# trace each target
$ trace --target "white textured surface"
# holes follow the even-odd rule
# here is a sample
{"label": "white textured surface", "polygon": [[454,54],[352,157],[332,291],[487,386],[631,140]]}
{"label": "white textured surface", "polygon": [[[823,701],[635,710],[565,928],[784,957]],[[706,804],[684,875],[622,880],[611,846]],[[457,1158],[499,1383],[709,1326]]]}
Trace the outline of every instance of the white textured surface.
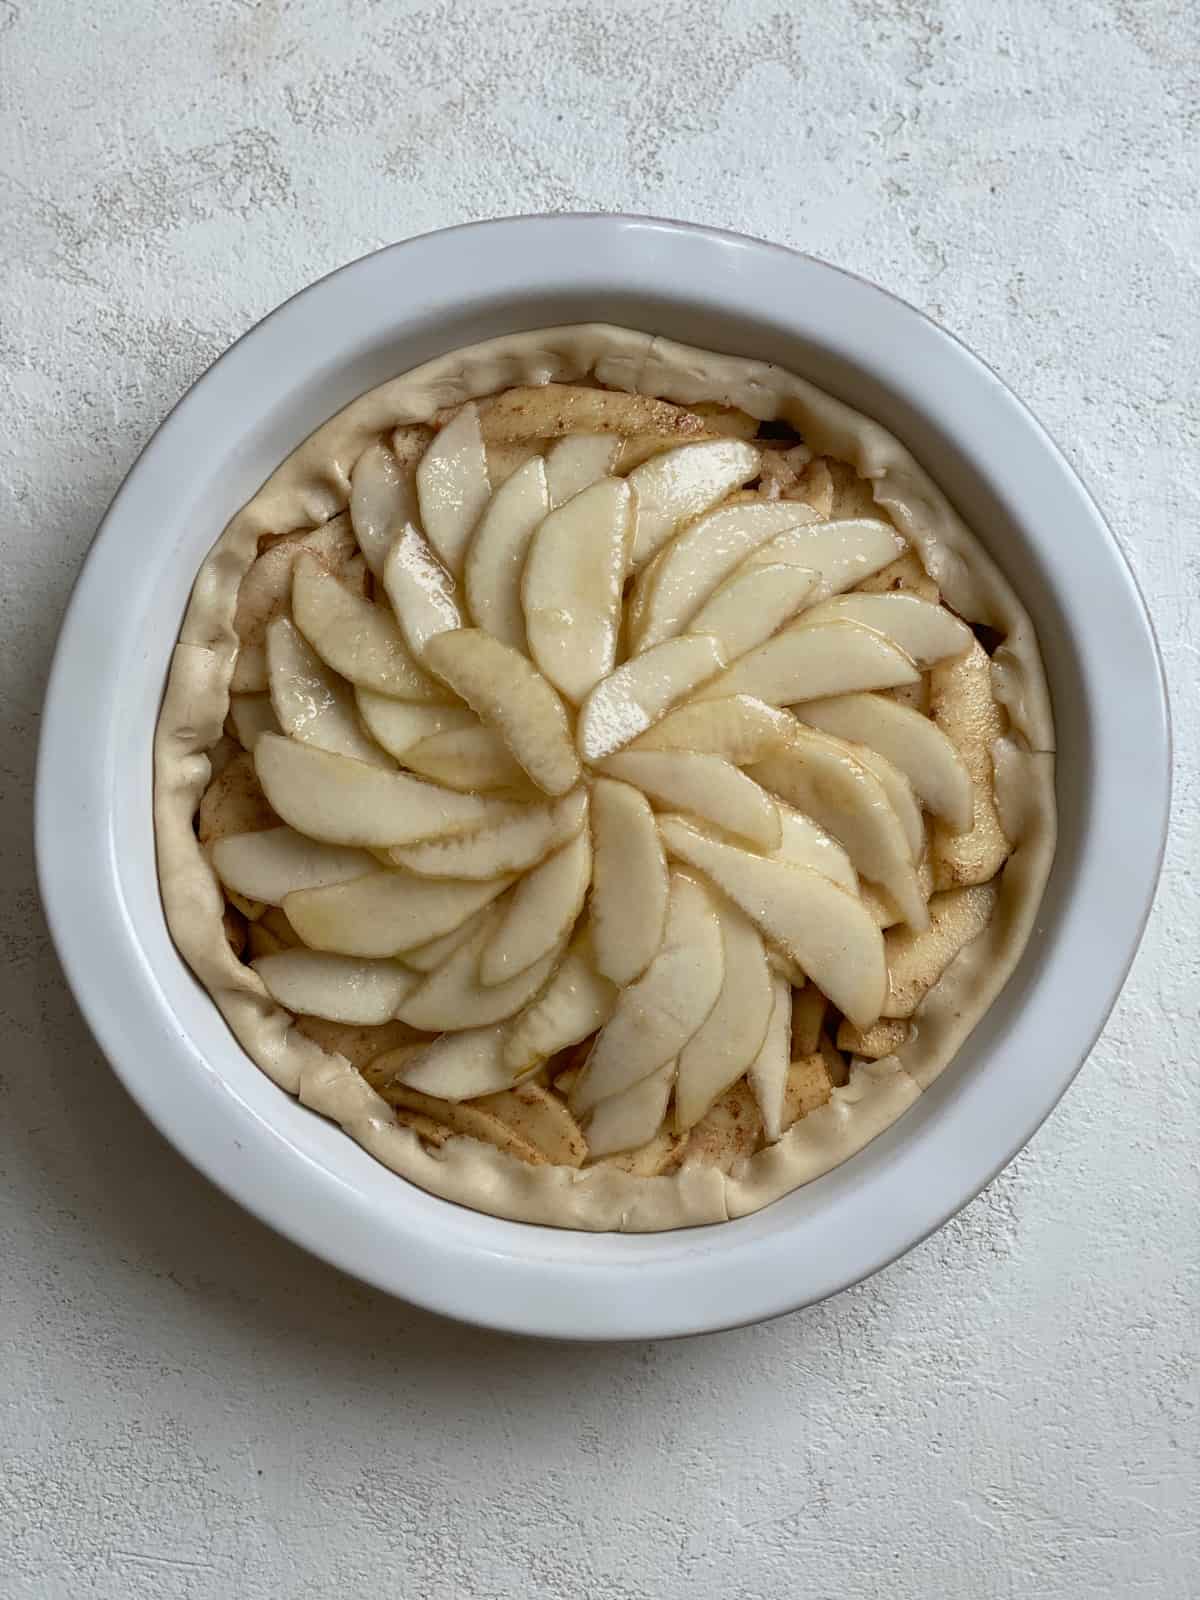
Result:
{"label": "white textured surface", "polygon": [[[1196,512],[1199,13],[1190,0],[853,0],[843,3],[401,3],[0,0],[0,199],[5,292],[0,305],[0,1030],[0,1260],[0,1596],[312,1598],[332,1592],[474,1597],[895,1594],[1182,1600],[1200,1590],[1192,1499],[1197,1481],[1197,904],[1200,615]],[[958,331],[1040,414],[1099,496],[1148,593],[1173,681],[1178,765],[1175,833],[1151,930],[1111,1024],[1068,1098],[1022,1157],[940,1235],[839,1301],[764,1328],[675,1345],[580,1350],[526,1345],[446,1326],[339,1278],[240,1214],[178,1160],[134,1110],[96,1053],[60,981],[38,913],[30,860],[29,803],[39,703],[59,615],[99,515],[139,447],[169,405],[228,341],[289,293],[348,258],[412,232],[488,214],[565,208],[636,209],[726,225],[801,245],[893,288]]]}

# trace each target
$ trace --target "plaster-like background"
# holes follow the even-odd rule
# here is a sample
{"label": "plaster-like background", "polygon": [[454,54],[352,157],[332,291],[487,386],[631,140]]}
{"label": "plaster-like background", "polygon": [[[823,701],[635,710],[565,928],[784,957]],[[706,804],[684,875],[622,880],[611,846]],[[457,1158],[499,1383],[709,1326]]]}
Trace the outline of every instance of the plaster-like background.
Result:
{"label": "plaster-like background", "polygon": [[[440,1600],[876,1594],[1181,1600],[1200,1592],[1196,1545],[1198,1222],[1196,1159],[1200,534],[1197,528],[1200,13],[1191,0],[536,0],[380,0],[0,1],[0,663],[0,1594],[7,1600],[245,1600],[385,1593]],[[1178,759],[1175,832],[1156,912],[1125,996],[1074,1089],[1026,1153],[944,1232],[868,1284],[809,1314],[733,1335],[641,1348],[561,1349],[502,1340],[437,1323],[341,1278],[246,1219],[161,1143],[107,1072],[63,987],[39,916],[30,857],[30,795],[40,699],[61,608],[105,502],[165,409],[231,338],[308,280],[379,244],[442,224],[493,214],[567,208],[631,208],[730,226],[806,247],[893,288],[961,333],[1035,409],[1097,492],[1148,593],[1173,681]]]}

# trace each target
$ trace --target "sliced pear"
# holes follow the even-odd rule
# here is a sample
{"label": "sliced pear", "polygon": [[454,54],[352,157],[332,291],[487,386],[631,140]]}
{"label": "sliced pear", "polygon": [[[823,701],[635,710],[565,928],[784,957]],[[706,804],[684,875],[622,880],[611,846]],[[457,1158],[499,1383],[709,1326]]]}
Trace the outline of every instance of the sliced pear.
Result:
{"label": "sliced pear", "polygon": [[286,895],[298,889],[319,888],[380,872],[379,864],[366,851],[322,844],[307,838],[286,826],[262,831],[228,836],[217,840],[212,849],[213,865],[225,886],[250,899],[279,907]]}
{"label": "sliced pear", "polygon": [[495,729],[533,782],[550,795],[563,795],[577,783],[581,772],[566,710],[556,691],[523,655],[479,629],[461,629],[435,636],[425,647],[424,660],[428,667],[472,707],[484,722]]}
{"label": "sliced pear", "polygon": [[456,793],[398,772],[388,771],[270,733],[261,735],[253,756],[262,788],[282,820],[311,837],[328,843],[375,847],[406,844],[489,825],[512,815],[514,807],[490,798]]}
{"label": "sliced pear", "polygon": [[351,474],[350,518],[358,544],[372,573],[381,579],[387,555],[395,536],[403,525],[417,519],[418,511],[412,464],[403,464],[392,450],[377,442],[362,453]]}
{"label": "sliced pear", "polygon": [[428,943],[456,929],[500,895],[513,882],[510,877],[475,883],[423,879],[403,872],[387,871],[340,884],[294,891],[284,897],[284,910],[300,938],[312,948],[350,955],[376,957],[391,956]]}
{"label": "sliced pear", "polygon": [[903,539],[887,524],[869,518],[796,528],[780,534],[756,550],[746,561],[747,567],[789,564],[815,571],[820,575],[816,596],[827,597],[850,588],[892,562],[905,548]]}
{"label": "sliced pear", "polygon": [[760,1047],[748,1068],[747,1077],[760,1109],[765,1140],[770,1143],[777,1141],[783,1133],[788,1072],[790,1063],[792,988],[787,979],[776,975],[772,981],[773,1002],[769,1023]]}
{"label": "sliced pear", "polygon": [[793,716],[751,696],[739,695],[716,700],[691,702],[677,708],[633,742],[631,750],[678,750],[717,755],[737,766],[751,764],[787,748],[794,728]]}
{"label": "sliced pear", "polygon": [[[803,986],[793,991],[791,1015],[791,1059],[809,1056],[817,1052],[828,1009],[828,1000],[814,984],[806,982]],[[844,1024],[850,1028],[854,1024]]]}
{"label": "sliced pear", "polygon": [[519,444],[495,444],[485,446],[488,475],[493,494],[507,483],[510,478],[535,458],[540,459],[544,441],[532,440]]}
{"label": "sliced pear", "polygon": [[418,528],[409,522],[399,529],[385,561],[382,581],[403,638],[416,658],[421,659],[430,640],[440,633],[462,628],[464,621],[455,578],[441,563]]}
{"label": "sliced pear", "polygon": [[995,801],[992,745],[1007,730],[1006,714],[994,699],[991,682],[991,661],[977,642],[964,656],[937,665],[930,676],[930,711],[934,722],[956,747],[971,778],[974,811],[968,831],[955,833],[947,826],[936,823],[931,831],[930,855],[937,889],[988,882],[1001,868],[1011,849],[1001,825]]}
{"label": "sliced pear", "polygon": [[710,1109],[688,1135],[679,1158],[682,1166],[697,1164],[728,1174],[736,1163],[753,1155],[757,1149],[762,1135],[762,1119],[757,1103],[746,1081],[742,1079],[733,1085]]}
{"label": "sliced pear", "polygon": [[927,573],[916,551],[910,547],[894,561],[857,585],[860,592],[875,593],[905,592],[915,594],[922,599],[937,604],[941,597],[939,586]]}
{"label": "sliced pear", "polygon": [[604,773],[639,789],[655,801],[670,808],[696,815],[766,851],[778,849],[782,838],[778,809],[772,797],[744,773],[719,756],[679,751],[625,751],[609,757],[603,764]]}
{"label": "sliced pear", "polygon": [[735,575],[715,592],[687,626],[690,633],[711,634],[716,639],[724,657],[732,662],[768,639],[786,622],[793,619],[818,581],[816,574],[803,568],[787,565],[757,567]]}
{"label": "sliced pear", "polygon": [[[859,889],[860,898],[876,922],[883,930],[906,920],[890,894],[881,886],[864,879],[860,882]],[[927,903],[933,891],[933,871],[926,853],[916,864],[916,877],[921,898]]]}
{"label": "sliced pear", "polygon": [[479,727],[479,720],[469,708],[460,705],[419,703],[398,700],[361,687],[355,691],[358,712],[367,730],[381,747],[398,760],[404,757],[407,751],[424,740],[444,732]]}
{"label": "sliced pear", "polygon": [[669,890],[668,871],[653,812],[640,791],[611,779],[597,778],[592,788],[591,823],[594,856],[591,916],[597,970],[613,982],[624,986],[643,974],[662,942]]}
{"label": "sliced pear", "polygon": [[641,567],[666,543],[680,523],[702,514],[728,494],[756,476],[760,465],[760,451],[743,440],[722,439],[675,448],[638,466],[628,476],[637,496],[638,514],[632,558],[634,566]]}
{"label": "sliced pear", "polygon": [[886,993],[887,975],[882,934],[855,896],[812,870],[756,855],[709,837],[681,818],[665,817],[658,825],[669,853],[700,870],[759,927],[764,936],[788,954],[842,1012],[864,1027],[880,1015]]}
{"label": "sliced pear", "polygon": [[503,1064],[503,1048],[508,1026],[502,1022],[444,1034],[421,1049],[397,1059],[392,1080],[424,1093],[456,1102],[494,1094],[511,1086],[514,1074]]}
{"label": "sliced pear", "polygon": [[587,820],[588,794],[582,787],[554,803],[510,807],[506,814],[474,831],[389,850],[389,858],[396,865],[424,877],[443,877],[479,881],[529,869],[579,832]]}
{"label": "sliced pear", "polygon": [[464,589],[470,612],[476,623],[499,641],[521,652],[526,648],[525,618],[521,602],[521,582],[531,540],[550,509],[546,464],[536,456],[514,473],[493,495],[480,520],[464,560]]}
{"label": "sliced pear", "polygon": [[620,448],[620,439],[610,433],[575,433],[556,440],[547,453],[545,467],[551,507],[560,506],[598,480],[613,473]]}
{"label": "sliced pear", "polygon": [[291,590],[293,564],[298,554],[306,550],[319,557],[331,572],[340,572],[356,553],[357,548],[348,518],[342,514],[319,527],[277,538],[252,564],[239,586],[233,624],[240,644],[230,686],[233,692],[263,692],[267,687],[265,636],[271,621],[287,612]]}
{"label": "sliced pear", "polygon": [[834,1082],[822,1055],[814,1051],[806,1056],[792,1061],[789,1066],[786,1080],[783,1125],[785,1130],[812,1111],[827,1103],[831,1099]]}
{"label": "sliced pear", "polygon": [[416,467],[416,487],[421,524],[429,542],[451,574],[461,575],[468,542],[492,493],[477,407],[469,401],[446,426],[440,430]]}
{"label": "sliced pear", "polygon": [[[412,1128],[419,1136],[429,1138],[428,1128],[446,1129],[446,1136],[469,1137],[491,1145],[528,1165],[545,1165],[548,1159],[541,1152],[521,1138],[505,1122],[474,1104],[454,1102],[424,1093],[394,1079],[379,1088],[379,1092],[396,1109],[397,1121]],[[434,1135],[430,1142],[445,1142]]]}
{"label": "sliced pear", "polygon": [[781,822],[782,842],[776,854],[780,860],[816,871],[849,892],[856,893],[859,889],[858,875],[848,854],[835,838],[809,816],[789,805],[777,803]]}
{"label": "sliced pear", "polygon": [[[416,971],[428,973],[441,966],[476,930],[487,910],[486,906],[448,932],[403,952],[404,964]],[[503,881],[507,885],[513,880],[507,879]]]}
{"label": "sliced pear", "polygon": [[849,746],[855,758],[878,780],[901,824],[912,860],[918,863],[924,852],[924,826],[920,806],[912,786],[905,775],[883,756],[865,746],[854,744]]}
{"label": "sliced pear", "polygon": [[836,1044],[839,1050],[870,1060],[879,1060],[896,1052],[907,1040],[911,1030],[908,1021],[901,1019],[882,1019],[866,1029],[859,1029],[844,1019],[838,1028]]}
{"label": "sliced pear", "polygon": [[[259,919],[246,923],[246,949],[250,960],[301,946],[301,942],[295,934],[283,913],[278,907],[267,907]],[[276,912],[280,920],[278,924],[273,920]]]}
{"label": "sliced pear", "polygon": [[403,998],[414,988],[419,978],[395,961],[360,959],[296,948],[256,959],[252,964],[273,999],[288,1010],[349,1024],[378,1025],[391,1019]]}
{"label": "sliced pear", "polygon": [[589,1156],[593,1159],[643,1147],[662,1126],[675,1074],[675,1064],[671,1061],[622,1092],[599,1103],[588,1118],[585,1131]]}
{"label": "sliced pear", "polygon": [[595,1162],[595,1169],[621,1171],[635,1177],[656,1177],[671,1171],[676,1164],[682,1141],[664,1126],[645,1144],[627,1152],[601,1158]]}
{"label": "sliced pear", "polygon": [[597,971],[587,934],[577,936],[544,990],[512,1023],[504,1048],[504,1061],[517,1077],[566,1048],[587,1038],[608,1021],[615,1007],[618,991],[614,985]]}
{"label": "sliced pear", "polygon": [[304,553],[294,561],[291,605],[296,626],[317,654],[331,669],[353,682],[397,698],[422,701],[446,699],[444,692],[419,668],[406,647],[395,622],[386,609],[353,593],[314,557]]}
{"label": "sliced pear", "polygon": [[253,833],[278,827],[281,818],[272,808],[259,781],[252,754],[242,752],[228,762],[209,784],[200,802],[197,818],[199,844],[206,846],[227,835]]}
{"label": "sliced pear", "polygon": [[631,632],[639,652],[681,633],[712,594],[737,572],[746,558],[784,532],[814,523],[816,514],[805,507],[778,502],[754,501],[716,508],[683,530],[664,550],[662,559],[653,570],[644,567],[636,588],[643,589],[637,625]]}
{"label": "sliced pear", "polygon": [[851,746],[799,725],[790,751],[751,768],[751,774],[763,786],[818,823],[844,847],[859,874],[885,887],[912,926],[923,927],[928,923],[924,897],[920,891],[908,839],[880,781],[855,757]]}
{"label": "sliced pear", "polygon": [[889,995],[882,1014],[890,1018],[909,1018],[958,953],[984,930],[994,910],[997,896],[995,883],[959,888],[935,895],[929,903],[930,926],[919,934],[907,928],[890,929],[885,938],[890,978]]}
{"label": "sliced pear", "polygon": [[315,1042],[330,1054],[341,1054],[358,1070],[367,1076],[371,1064],[386,1053],[410,1045],[421,1036],[405,1024],[394,1020],[378,1026],[347,1025],[301,1015],[296,1022],[297,1031]]}
{"label": "sliced pear", "polygon": [[714,640],[703,634],[670,639],[623,664],[595,686],[581,709],[576,736],[580,752],[587,761],[599,761],[626,745],[660,719],[679,700],[720,671],[724,662]]}
{"label": "sliced pear", "polygon": [[911,658],[877,632],[846,620],[811,627],[798,623],[755,648],[703,687],[698,696],[701,700],[748,693],[774,706],[867,689],[879,689],[916,681],[920,676]]}
{"label": "sliced pear", "polygon": [[876,630],[902,650],[923,670],[946,658],[962,655],[975,642],[970,628],[946,608],[910,594],[896,593],[872,594],[861,592],[836,596],[814,607],[801,618],[801,626],[820,626],[831,621],[850,621]]}
{"label": "sliced pear", "polygon": [[476,932],[439,968],[425,977],[397,1009],[397,1015],[414,1027],[430,1030],[461,1030],[500,1022],[516,1014],[544,987],[563,953],[564,944],[558,945],[523,972],[499,984],[483,985],[479,978],[480,956],[496,930],[501,912],[495,907],[491,917],[484,918]]}
{"label": "sliced pear", "polygon": [[522,601],[530,653],[546,678],[570,701],[577,704],[614,667],[621,617],[621,600],[633,518],[633,494],[628,484],[617,478],[603,478],[546,516],[532,539],[522,581]]}
{"label": "sliced pear", "polygon": [[360,727],[354,695],[347,682],[327,667],[297,628],[284,616],[274,620],[267,634],[267,653],[274,726],[300,742],[372,765],[391,768],[392,760]]}
{"label": "sliced pear", "polygon": [[229,722],[238,741],[244,750],[252,751],[258,735],[265,731],[280,732],[279,725],[268,693],[233,694],[230,699]]}
{"label": "sliced pear", "polygon": [[707,430],[705,422],[693,412],[651,396],[580,385],[550,384],[514,387],[480,403],[480,419],[484,438],[490,443],[517,441],[532,438],[554,438],[576,434],[650,434],[667,438],[703,437]]}
{"label": "sliced pear", "polygon": [[683,1133],[699,1122],[714,1102],[746,1071],[758,1054],[766,1036],[775,1002],[773,983],[762,938],[749,918],[726,900],[718,906],[724,962],[722,989],[706,1020],[679,1053],[673,1124],[676,1132]]}
{"label": "sliced pear", "polygon": [[712,897],[699,881],[675,870],[672,874],[663,943],[641,979],[621,991],[613,1014],[600,1033],[569,1099],[576,1115],[633,1086],[675,1058],[707,1018],[720,993],[724,968],[721,933]]}
{"label": "sliced pear", "polygon": [[436,733],[414,745],[404,753],[403,764],[411,770],[431,780],[461,791],[505,792],[527,798],[536,798],[537,793],[499,735],[476,720],[474,725]]}
{"label": "sliced pear", "polygon": [[806,702],[795,709],[800,720],[825,732],[876,751],[904,773],[924,806],[945,821],[952,832],[962,832],[971,826],[973,807],[971,776],[957,749],[941,729],[926,717],[882,695],[859,694]]}
{"label": "sliced pear", "polygon": [[526,970],[570,934],[582,908],[591,877],[592,857],[590,834],[585,827],[521,879],[507,906],[503,917],[480,961],[479,977],[484,985],[500,984]]}
{"label": "sliced pear", "polygon": [[577,1168],[582,1165],[588,1154],[587,1142],[580,1127],[561,1100],[536,1082],[517,1084],[513,1088],[489,1095],[479,1105],[510,1127],[517,1135],[542,1152],[552,1164]]}

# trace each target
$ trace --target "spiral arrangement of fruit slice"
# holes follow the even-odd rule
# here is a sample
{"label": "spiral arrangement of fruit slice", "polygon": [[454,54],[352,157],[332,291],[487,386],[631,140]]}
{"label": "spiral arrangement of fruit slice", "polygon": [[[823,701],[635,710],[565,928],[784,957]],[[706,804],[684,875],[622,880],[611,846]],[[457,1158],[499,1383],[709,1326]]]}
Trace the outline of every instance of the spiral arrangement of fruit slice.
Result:
{"label": "spiral arrangement of fruit slice", "polygon": [[592,386],[511,389],[370,445],[354,467],[348,512],[315,529],[265,539],[239,590],[229,736],[199,810],[198,834],[226,894],[229,940],[306,1033],[349,1059],[425,1141],[478,1137],[530,1162],[609,1162],[648,1176],[695,1159],[729,1167],[829,1099],[859,1058],[878,1059],[901,1045],[920,1001],[958,951],[986,925],[1007,846],[993,802],[991,748],[1005,721],[992,696],[989,657],[852,470],[736,410],[678,406]]}

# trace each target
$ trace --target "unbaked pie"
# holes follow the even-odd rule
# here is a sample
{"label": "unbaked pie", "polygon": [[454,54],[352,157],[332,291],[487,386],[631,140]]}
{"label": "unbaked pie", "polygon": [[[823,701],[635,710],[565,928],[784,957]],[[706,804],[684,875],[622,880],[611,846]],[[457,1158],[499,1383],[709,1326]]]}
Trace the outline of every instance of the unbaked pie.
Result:
{"label": "unbaked pie", "polygon": [[1052,725],[1033,629],[1006,582],[927,476],[889,433],[785,371],[606,326],[521,334],[450,355],[361,397],[303,444],[230,524],[201,569],[174,658],[156,741],[156,820],[162,896],[175,942],[258,1065],[396,1171],[434,1193],[504,1216],[571,1227],[657,1229],[748,1213],[842,1161],[894,1120],[942,1070],[1010,974],[1031,930],[1054,846]]}

